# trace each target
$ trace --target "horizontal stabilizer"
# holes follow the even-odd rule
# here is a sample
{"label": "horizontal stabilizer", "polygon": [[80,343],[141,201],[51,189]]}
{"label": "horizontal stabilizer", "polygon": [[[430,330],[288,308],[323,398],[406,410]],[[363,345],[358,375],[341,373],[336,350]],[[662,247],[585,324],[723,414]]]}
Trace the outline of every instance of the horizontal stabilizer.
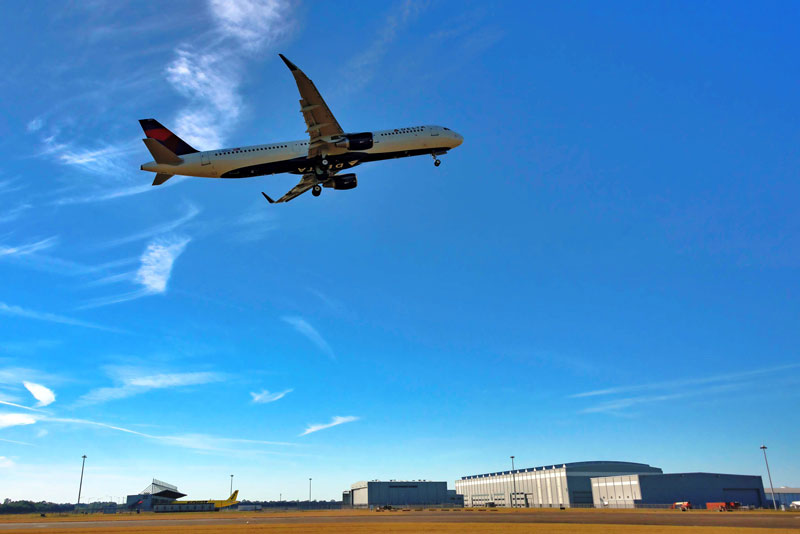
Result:
{"label": "horizontal stabilizer", "polygon": [[159,173],[158,172],[152,184],[154,186],[160,185],[167,181],[169,179],[174,176],[173,174]]}
{"label": "horizontal stabilizer", "polygon": [[161,143],[155,139],[151,138],[145,138],[143,141],[156,162],[160,164],[179,165],[183,160]]}

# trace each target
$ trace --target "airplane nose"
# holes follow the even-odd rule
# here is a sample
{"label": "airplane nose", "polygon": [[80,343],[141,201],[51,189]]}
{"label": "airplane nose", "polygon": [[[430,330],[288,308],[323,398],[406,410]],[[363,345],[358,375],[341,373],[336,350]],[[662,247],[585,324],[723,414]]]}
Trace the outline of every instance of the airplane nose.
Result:
{"label": "airplane nose", "polygon": [[456,144],[454,145],[457,146],[458,146],[462,144],[464,139],[463,136],[455,132],[452,132]]}

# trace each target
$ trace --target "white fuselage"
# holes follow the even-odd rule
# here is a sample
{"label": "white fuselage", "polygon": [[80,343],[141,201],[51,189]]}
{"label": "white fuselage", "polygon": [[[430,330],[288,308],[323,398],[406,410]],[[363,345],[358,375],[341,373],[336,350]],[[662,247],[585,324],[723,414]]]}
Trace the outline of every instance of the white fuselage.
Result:
{"label": "white fuselage", "polygon": [[[300,173],[311,172],[317,163],[307,159],[310,142],[299,140],[279,143],[213,150],[182,155],[181,162],[175,165],[157,163],[153,161],[140,166],[142,170],[167,174],[214,178],[239,178],[284,172]],[[440,154],[463,143],[463,137],[450,129],[438,126],[420,126],[372,132],[372,147],[363,150],[343,148],[327,155],[332,170],[336,171],[370,161],[427,154]]]}

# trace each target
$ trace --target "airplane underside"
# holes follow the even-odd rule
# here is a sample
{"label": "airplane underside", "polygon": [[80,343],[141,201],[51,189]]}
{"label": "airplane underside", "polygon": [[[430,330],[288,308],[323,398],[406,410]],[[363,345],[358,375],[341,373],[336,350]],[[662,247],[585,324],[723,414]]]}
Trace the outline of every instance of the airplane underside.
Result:
{"label": "airplane underside", "polygon": [[[328,163],[328,174],[333,174],[339,171],[351,168],[363,163],[406,157],[425,155],[437,156],[448,153],[449,147],[431,148],[379,153],[353,152],[327,157]],[[319,161],[310,159],[306,157],[302,157],[289,160],[285,160],[241,167],[221,174],[219,178],[246,178],[280,173],[301,174],[314,173]]]}

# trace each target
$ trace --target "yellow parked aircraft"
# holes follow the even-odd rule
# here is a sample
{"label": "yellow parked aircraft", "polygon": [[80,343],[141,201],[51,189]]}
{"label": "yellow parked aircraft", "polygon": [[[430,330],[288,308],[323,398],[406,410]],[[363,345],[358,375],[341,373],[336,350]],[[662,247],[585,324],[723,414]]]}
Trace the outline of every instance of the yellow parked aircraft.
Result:
{"label": "yellow parked aircraft", "polygon": [[215,509],[216,510],[229,507],[237,504],[240,502],[237,499],[239,490],[237,490],[232,493],[228,499],[224,500],[207,500],[187,501],[183,501],[175,500],[172,504],[188,505],[195,504],[213,504]]}

